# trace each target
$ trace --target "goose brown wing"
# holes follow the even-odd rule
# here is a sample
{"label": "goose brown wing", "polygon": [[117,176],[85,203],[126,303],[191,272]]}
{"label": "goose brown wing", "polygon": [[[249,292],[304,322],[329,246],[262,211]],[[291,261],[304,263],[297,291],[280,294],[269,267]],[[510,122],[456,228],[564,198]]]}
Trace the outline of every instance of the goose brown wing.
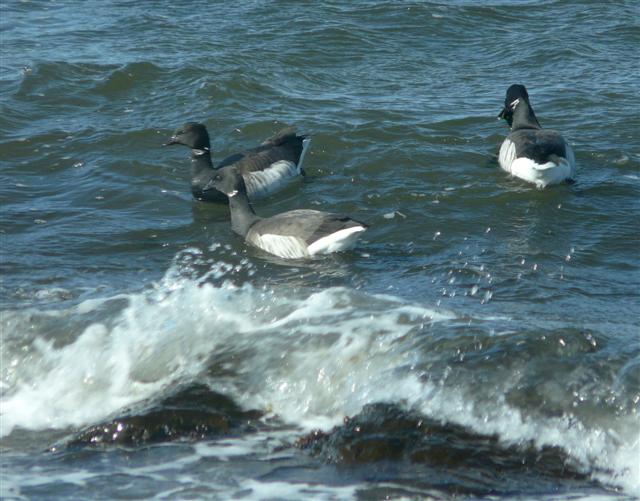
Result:
{"label": "goose brown wing", "polygon": [[273,163],[284,160],[297,164],[303,149],[302,136],[294,136],[293,140],[278,144],[268,143],[230,156],[221,161],[215,168],[221,168],[230,165],[234,165],[242,174],[264,170],[270,167]]}
{"label": "goose brown wing", "polygon": [[527,157],[540,164],[546,163],[552,155],[565,158],[567,154],[566,150],[567,146],[566,141],[558,131],[542,129],[536,130],[531,129],[529,130],[518,130],[509,135],[509,139],[514,143],[516,150],[516,158]]}

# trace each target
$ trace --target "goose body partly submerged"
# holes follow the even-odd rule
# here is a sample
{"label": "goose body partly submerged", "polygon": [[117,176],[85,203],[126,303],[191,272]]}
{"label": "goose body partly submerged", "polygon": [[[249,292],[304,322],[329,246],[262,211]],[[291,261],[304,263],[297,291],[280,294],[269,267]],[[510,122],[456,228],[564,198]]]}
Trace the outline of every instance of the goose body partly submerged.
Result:
{"label": "goose body partly submerged", "polygon": [[245,180],[248,195],[251,200],[272,194],[303,174],[302,164],[311,140],[305,136],[297,135],[293,128],[283,129],[265,141],[261,145],[230,156],[215,166],[212,161],[209,135],[205,125],[195,122],[188,122],[176,130],[166,145],[180,144],[191,148],[191,190],[195,199],[208,202],[227,203],[226,196],[211,186],[211,182],[219,169],[235,167]]}
{"label": "goose body partly submerged", "polygon": [[529,102],[529,98],[526,88],[521,85],[511,85],[507,91],[504,107],[498,118],[505,118],[511,128],[511,132],[502,143],[499,154],[499,163],[502,169],[517,177],[534,184],[539,188],[567,181],[572,182],[575,174],[575,158],[571,147],[559,132],[552,130],[542,129]]}
{"label": "goose body partly submerged", "polygon": [[232,230],[244,238],[246,242],[267,252],[283,258],[296,259],[342,251],[354,248],[358,237],[369,227],[364,223],[353,219],[345,215],[305,209],[294,210],[278,214],[268,218],[262,218],[256,215],[250,204],[244,180],[235,168],[219,170],[211,184],[218,190],[228,196]]}

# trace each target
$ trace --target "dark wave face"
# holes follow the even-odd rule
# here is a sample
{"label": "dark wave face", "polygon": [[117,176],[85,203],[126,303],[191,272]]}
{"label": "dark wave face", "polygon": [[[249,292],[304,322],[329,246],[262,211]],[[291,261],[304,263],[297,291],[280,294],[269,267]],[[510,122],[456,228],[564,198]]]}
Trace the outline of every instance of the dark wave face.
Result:
{"label": "dark wave face", "polygon": [[374,496],[390,495],[394,497],[414,489],[418,492],[440,492],[456,496],[507,496],[516,491],[529,491],[531,496],[538,494],[530,488],[532,481],[541,494],[562,484],[566,488],[598,491],[586,475],[573,465],[570,458],[560,448],[550,447],[537,448],[525,443],[514,446],[503,446],[497,436],[486,436],[474,434],[460,426],[440,423],[412,413],[403,411],[390,404],[372,404],[364,407],[361,413],[328,433],[316,432],[299,440],[297,445],[328,462],[354,471],[356,477],[381,482],[390,481],[399,483],[403,488],[380,488]]}
{"label": "dark wave face", "polygon": [[[636,2],[505,1],[471,2],[158,2],[118,0],[79,3],[40,1],[3,3],[0,90],[0,466],[2,499],[168,498],[173,499],[478,499],[638,499],[640,443],[640,147],[637,90],[639,30]],[[287,125],[312,138],[303,179],[253,206],[261,216],[303,207],[347,213],[371,225],[352,252],[305,260],[283,260],[248,246],[230,230],[228,206],[196,202],[190,194],[190,153],[185,147],[162,148],[178,126],[198,120],[209,128],[213,162],[259,144]],[[513,83],[525,84],[541,127],[561,131],[576,152],[576,182],[539,189],[500,170],[496,154],[509,129],[496,118]]]}

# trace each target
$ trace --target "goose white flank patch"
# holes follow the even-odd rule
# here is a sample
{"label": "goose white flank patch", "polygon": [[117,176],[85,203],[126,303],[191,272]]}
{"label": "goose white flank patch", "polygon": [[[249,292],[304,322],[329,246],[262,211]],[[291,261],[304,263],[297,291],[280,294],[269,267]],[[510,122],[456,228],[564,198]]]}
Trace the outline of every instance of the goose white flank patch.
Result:
{"label": "goose white flank patch", "polygon": [[575,158],[571,147],[558,131],[542,129],[531,106],[526,88],[522,85],[514,84],[508,88],[503,109],[498,117],[506,120],[511,128],[511,132],[504,141],[501,146],[499,154],[499,163],[502,169],[517,177],[534,184],[542,189],[548,185],[561,183],[565,181],[572,182],[575,174]]}
{"label": "goose white flank patch", "polygon": [[235,168],[219,170],[211,184],[218,190],[228,196],[232,230],[244,238],[246,242],[267,252],[283,258],[292,259],[304,258],[316,255],[344,251],[354,247],[358,238],[367,228],[366,224],[344,215],[314,210],[301,209],[284,212],[268,218],[262,218],[256,215],[248,199],[245,181]]}
{"label": "goose white flank patch", "polygon": [[194,197],[198,200],[210,202],[227,203],[226,197],[212,186],[211,182],[218,170],[235,167],[244,178],[250,200],[267,196],[281,189],[291,181],[304,174],[302,164],[311,140],[305,136],[297,135],[293,128],[283,129],[257,147],[229,156],[214,167],[212,161],[209,135],[205,125],[194,122],[188,122],[176,130],[165,145],[179,144],[191,148],[191,190]]}

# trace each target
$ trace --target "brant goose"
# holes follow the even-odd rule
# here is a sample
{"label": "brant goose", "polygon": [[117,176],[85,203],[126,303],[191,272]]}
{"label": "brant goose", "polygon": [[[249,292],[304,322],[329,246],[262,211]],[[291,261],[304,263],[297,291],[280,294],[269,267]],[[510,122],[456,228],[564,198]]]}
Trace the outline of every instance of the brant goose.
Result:
{"label": "brant goose", "polygon": [[244,179],[234,167],[217,171],[211,185],[228,196],[232,230],[244,238],[246,242],[265,251],[283,258],[304,258],[318,254],[325,254],[351,249],[360,235],[369,226],[347,216],[314,210],[294,210],[278,214],[268,218],[262,218],[256,215],[249,201]]}
{"label": "brant goose", "polygon": [[215,176],[218,169],[234,165],[244,178],[250,199],[266,196],[281,188],[298,175],[303,175],[302,163],[311,140],[305,136],[298,136],[293,128],[283,129],[257,147],[229,156],[214,167],[211,158],[209,135],[205,126],[195,122],[189,122],[178,128],[165,145],[181,144],[191,148],[191,190],[194,197],[198,200],[210,202],[227,203],[226,197],[210,185],[211,181]]}
{"label": "brant goose", "polygon": [[514,84],[508,88],[503,109],[497,117],[506,120],[512,130],[501,145],[499,156],[499,163],[502,169],[521,179],[534,183],[539,188],[565,181],[572,182],[575,169],[575,161],[574,154],[570,146],[558,131],[542,129],[529,102],[529,97],[525,86]]}

